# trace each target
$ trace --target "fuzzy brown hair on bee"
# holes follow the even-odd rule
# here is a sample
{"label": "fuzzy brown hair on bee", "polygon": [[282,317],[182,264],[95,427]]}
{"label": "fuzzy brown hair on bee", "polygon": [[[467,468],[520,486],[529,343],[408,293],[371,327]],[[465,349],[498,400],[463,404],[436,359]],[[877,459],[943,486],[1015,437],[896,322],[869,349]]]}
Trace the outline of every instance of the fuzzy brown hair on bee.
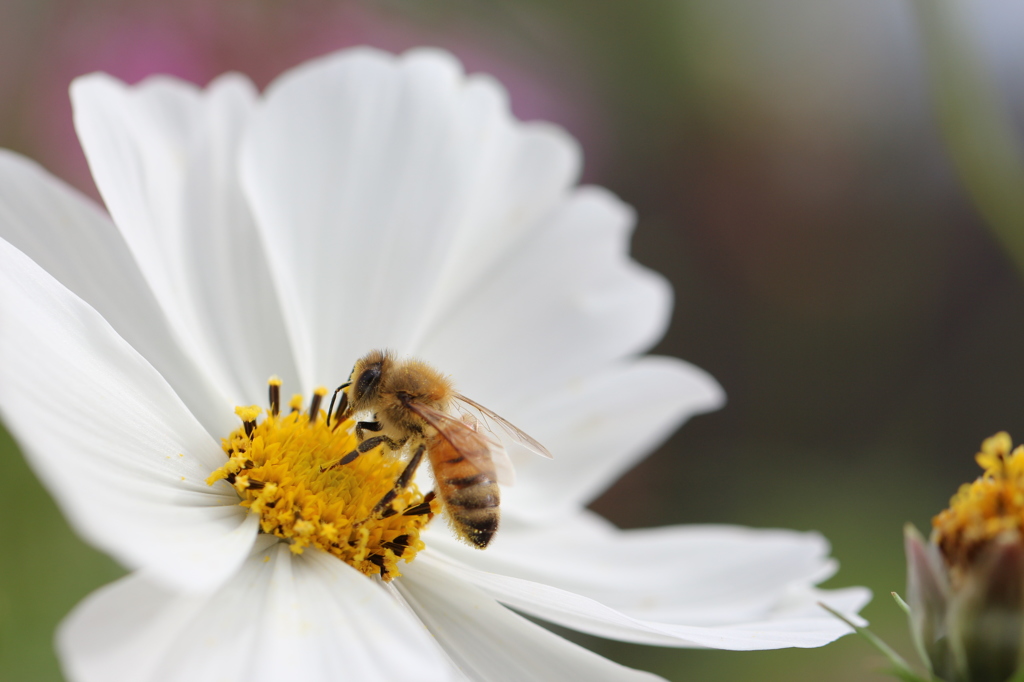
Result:
{"label": "fuzzy brown hair on bee", "polygon": [[336,424],[355,416],[370,416],[354,424],[359,446],[330,467],[345,466],[362,453],[381,446],[410,459],[394,487],[373,509],[370,516],[394,513],[389,504],[411,482],[416,469],[426,454],[436,483],[436,494],[454,532],[470,545],[482,549],[488,545],[498,528],[500,497],[499,483],[511,482],[512,467],[501,441],[479,426],[494,423],[509,438],[546,457],[552,456],[542,445],[495,413],[456,392],[450,379],[422,361],[398,358],[387,350],[373,350],[356,362],[348,381],[336,390],[328,413],[330,418],[337,395],[342,394],[335,417]]}

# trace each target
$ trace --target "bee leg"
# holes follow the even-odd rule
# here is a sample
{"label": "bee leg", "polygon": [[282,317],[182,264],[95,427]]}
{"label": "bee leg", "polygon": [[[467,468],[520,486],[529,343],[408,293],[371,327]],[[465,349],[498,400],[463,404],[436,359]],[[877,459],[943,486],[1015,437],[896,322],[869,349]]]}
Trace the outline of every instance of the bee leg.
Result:
{"label": "bee leg", "polygon": [[321,473],[328,470],[341,466],[347,465],[356,459],[359,455],[369,451],[381,444],[385,443],[393,449],[398,449],[401,445],[387,436],[382,435],[366,439],[359,444],[356,449],[343,456],[341,459],[327,467],[321,467]]}
{"label": "bee leg", "polygon": [[394,487],[383,496],[380,501],[376,504],[371,512],[371,517],[381,514],[385,517],[393,515],[398,512],[388,507],[401,490],[405,489],[410,483],[414,474],[420,463],[425,451],[425,446],[421,444],[416,451],[405,468],[396,480]]}
{"label": "bee leg", "polygon": [[383,425],[378,421],[361,421],[356,424],[355,431],[357,437],[361,442],[363,439],[363,434],[365,431],[376,432],[383,430]]}

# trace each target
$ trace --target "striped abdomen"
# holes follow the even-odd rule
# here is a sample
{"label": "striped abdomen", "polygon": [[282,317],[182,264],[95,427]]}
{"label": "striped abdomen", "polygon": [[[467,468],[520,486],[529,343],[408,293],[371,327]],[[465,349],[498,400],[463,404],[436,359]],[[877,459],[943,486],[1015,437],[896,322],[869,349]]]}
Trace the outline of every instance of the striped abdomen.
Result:
{"label": "striped abdomen", "polygon": [[436,490],[452,527],[462,539],[480,549],[485,548],[498,528],[500,513],[499,509],[500,495],[493,466],[485,471],[462,456],[441,435],[431,438],[427,451],[436,481]]}

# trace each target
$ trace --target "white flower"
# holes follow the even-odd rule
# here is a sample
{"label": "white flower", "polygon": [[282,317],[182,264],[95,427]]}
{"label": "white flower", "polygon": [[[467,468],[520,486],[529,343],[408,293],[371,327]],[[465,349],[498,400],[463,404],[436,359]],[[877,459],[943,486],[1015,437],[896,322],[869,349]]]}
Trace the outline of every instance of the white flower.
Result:
{"label": "white flower", "polygon": [[[620,531],[584,506],[690,415],[715,408],[723,401],[719,386],[701,370],[673,358],[635,357],[662,335],[671,307],[666,282],[627,258],[631,210],[599,187],[574,187],[581,159],[573,141],[556,128],[514,121],[500,86],[484,76],[465,77],[454,58],[433,50],[396,57],[360,48],[310,62],[282,76],[261,97],[243,77],[229,74],[202,90],[176,80],[154,77],[132,88],[102,74],[83,77],[72,88],[77,128],[110,217],[30,162],[6,151],[0,157],[0,407],[5,422],[77,531],[134,572],[85,599],[61,626],[57,643],[66,674],[73,682],[177,680],[558,680],[651,679],[560,638],[505,607],[597,636],[658,645],[750,649],[823,645],[847,630],[815,605],[822,598],[843,612],[856,612],[869,597],[860,587],[824,593],[813,587],[836,570],[825,541],[817,534],[707,526]],[[529,431],[556,455],[553,461],[515,454],[519,484],[503,491],[501,530],[485,552],[459,544],[436,519],[421,536],[427,546],[390,582],[368,577],[329,553],[293,553],[279,537],[258,533],[259,514],[246,512],[232,486],[205,481],[226,459],[218,443],[239,426],[233,407],[265,402],[267,377],[279,375],[286,390],[304,392],[344,381],[355,358],[378,346],[426,359],[455,378],[459,389]]]}

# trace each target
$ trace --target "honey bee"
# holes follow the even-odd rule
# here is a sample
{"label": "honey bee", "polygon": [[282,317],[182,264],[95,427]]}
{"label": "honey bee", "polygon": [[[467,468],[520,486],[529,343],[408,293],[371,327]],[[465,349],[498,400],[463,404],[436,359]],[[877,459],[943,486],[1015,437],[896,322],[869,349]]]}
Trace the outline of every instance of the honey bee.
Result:
{"label": "honey bee", "polygon": [[500,441],[480,429],[480,421],[494,423],[512,440],[545,457],[552,457],[545,447],[498,415],[455,391],[450,380],[429,365],[415,359],[400,359],[387,351],[373,350],[357,361],[348,380],[335,391],[328,413],[329,420],[339,391],[342,395],[335,417],[337,423],[358,414],[372,414],[372,420],[356,422],[357,448],[330,467],[348,464],[361,454],[381,445],[396,453],[411,453],[410,460],[393,487],[372,510],[371,517],[396,513],[390,506],[395,497],[408,486],[425,453],[437,484],[435,492],[456,534],[472,546],[482,549],[488,545],[498,527],[500,495],[498,483],[511,483],[513,475],[511,463]]}

